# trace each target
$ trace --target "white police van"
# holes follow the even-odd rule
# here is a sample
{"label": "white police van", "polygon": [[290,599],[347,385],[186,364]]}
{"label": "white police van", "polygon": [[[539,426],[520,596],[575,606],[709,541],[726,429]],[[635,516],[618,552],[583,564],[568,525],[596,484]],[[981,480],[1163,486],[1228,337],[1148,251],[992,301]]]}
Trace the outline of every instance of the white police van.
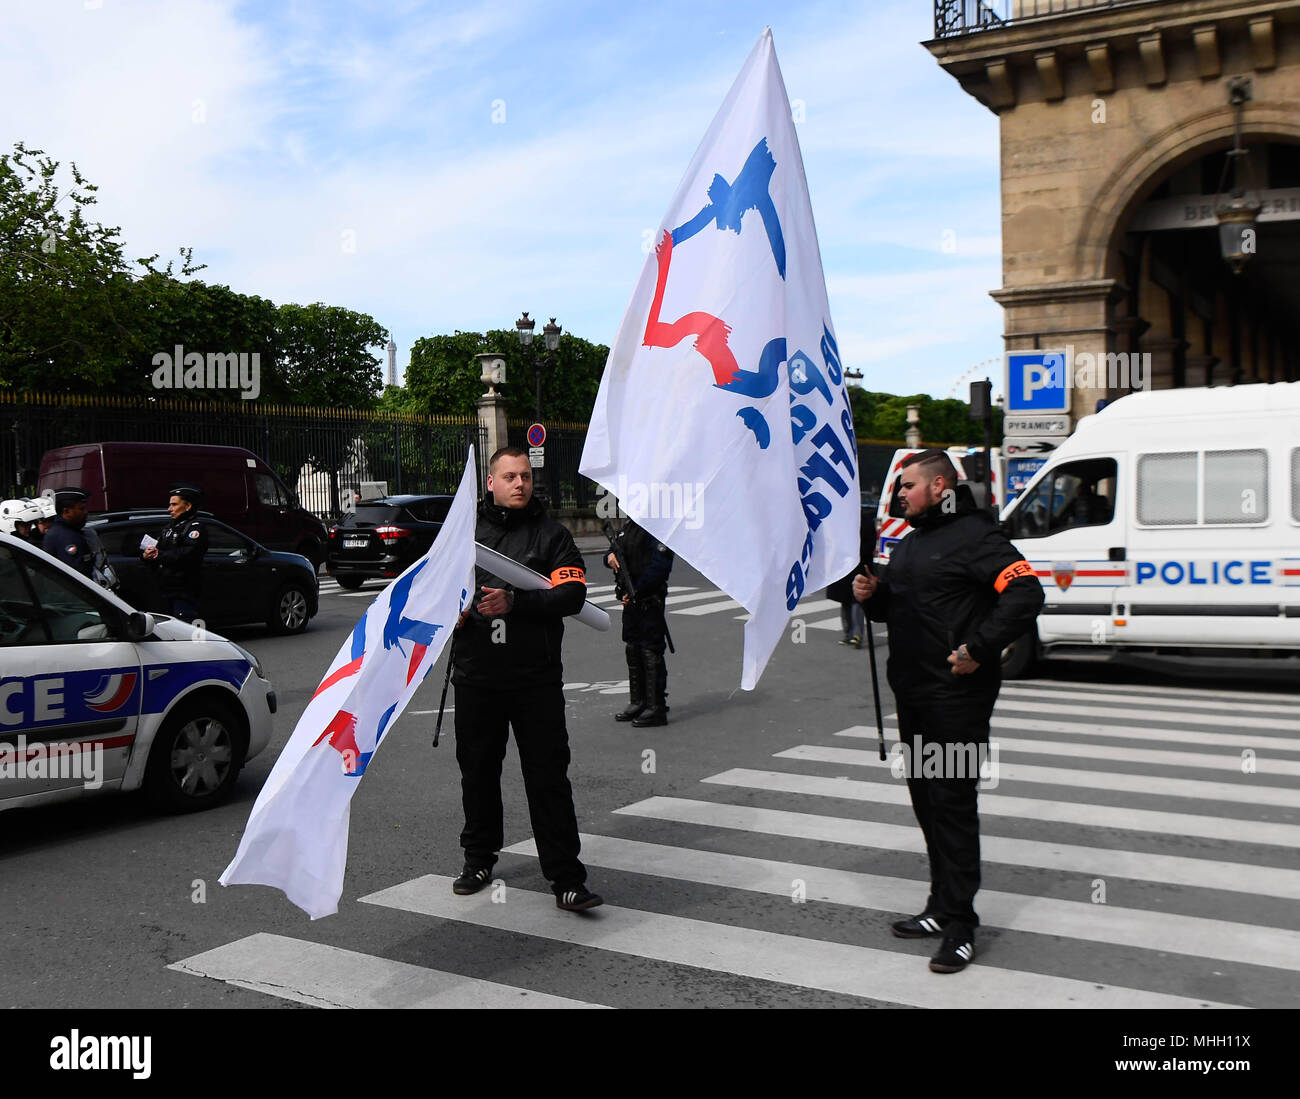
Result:
{"label": "white police van", "polygon": [[0,532],[0,810],[74,798],[99,791],[140,789],[158,807],[183,812],[210,807],[228,799],[242,765],[267,745],[277,700],[255,657],[232,642],[168,617],[143,614],[29,543]]}
{"label": "white police van", "polygon": [[1034,636],[1024,638],[1004,654],[1004,673],[1023,674],[1038,655],[1075,649],[1225,657],[1300,655],[1300,382],[1131,393],[1084,419],[1001,515],[1008,533],[1035,570],[1047,594]]}

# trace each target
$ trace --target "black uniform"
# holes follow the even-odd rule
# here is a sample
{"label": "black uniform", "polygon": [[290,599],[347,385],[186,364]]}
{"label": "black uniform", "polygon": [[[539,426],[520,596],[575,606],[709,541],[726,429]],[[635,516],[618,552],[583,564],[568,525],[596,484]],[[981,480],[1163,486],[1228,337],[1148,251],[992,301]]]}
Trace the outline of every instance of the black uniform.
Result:
{"label": "black uniform", "polygon": [[208,531],[192,509],[171,520],[158,539],[158,556],[146,562],[158,570],[161,596],[166,610],[183,621],[191,622],[201,617],[201,578],[203,562],[208,546]]}
{"label": "black uniform", "polygon": [[622,633],[629,676],[630,706],[614,717],[638,726],[666,724],[666,633],[665,604],[674,556],[671,550],[634,522],[629,521],[613,538],[629,575],[619,574],[616,592],[630,596],[629,603],[623,608]]}
{"label": "black uniform", "polygon": [[[580,844],[567,768],[570,756],[564,710],[562,662],[563,617],[577,613],[585,603],[586,589],[582,557],[568,531],[546,515],[545,508],[535,498],[520,510],[502,507],[489,500],[480,505],[475,540],[552,579],[551,590],[519,591],[497,576],[477,567],[473,609],[454,636],[454,659],[456,754],[461,771],[465,825],[460,838],[469,867],[491,868],[504,842],[500,776],[510,728],[514,731],[541,868],[556,894],[583,887],[587,872],[578,857]],[[483,586],[508,589],[512,600],[509,612],[499,619],[484,618],[477,609]]]}
{"label": "black uniform", "polygon": [[[908,788],[917,820],[925,837],[930,864],[931,888],[924,912],[948,920],[950,935],[970,934],[979,923],[972,902],[980,884],[977,796],[978,772],[959,766],[953,775],[946,766],[929,778],[925,759],[968,760],[960,753],[929,754],[926,745],[988,745],[990,717],[999,691],[1001,650],[1031,627],[1045,597],[1032,569],[987,513],[977,508],[967,486],[957,486],[955,507],[946,512],[940,503],[911,519],[912,533],[897,544],[876,592],[866,605],[873,620],[889,622],[888,678],[898,706],[900,737],[909,754]],[[954,675],[947,657],[963,643],[979,668],[969,675]]]}
{"label": "black uniform", "polygon": [[74,526],[60,516],[55,519],[40,544],[45,551],[89,578],[92,576],[93,560],[93,549],[81,526]]}

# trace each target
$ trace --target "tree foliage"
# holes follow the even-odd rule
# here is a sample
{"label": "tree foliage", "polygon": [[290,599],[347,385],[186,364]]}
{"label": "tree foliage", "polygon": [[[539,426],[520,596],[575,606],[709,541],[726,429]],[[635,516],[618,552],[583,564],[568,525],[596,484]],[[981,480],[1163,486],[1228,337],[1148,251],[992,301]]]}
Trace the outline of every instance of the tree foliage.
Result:
{"label": "tree foliage", "polygon": [[[919,405],[919,424],[923,442],[929,442],[983,446],[983,423],[969,420],[969,403],[955,399],[938,399],[925,394],[905,396],[868,391],[854,386],[850,391],[856,434],[863,438],[902,442],[906,429],[906,410],[908,405]],[[994,408],[993,434],[995,439],[1001,439],[1001,411]]]}
{"label": "tree foliage", "polygon": [[541,369],[541,417],[544,422],[588,421],[610,349],[564,332],[554,353],[547,353],[538,337],[531,349],[522,348],[513,329],[482,333],[464,332],[420,338],[413,343],[403,397],[385,395],[384,404],[395,409],[442,415],[474,415],[476,400],[486,391],[475,355],[491,351],[506,360],[506,383],[497,389],[506,398],[511,417],[530,418],[535,414],[537,366]]}

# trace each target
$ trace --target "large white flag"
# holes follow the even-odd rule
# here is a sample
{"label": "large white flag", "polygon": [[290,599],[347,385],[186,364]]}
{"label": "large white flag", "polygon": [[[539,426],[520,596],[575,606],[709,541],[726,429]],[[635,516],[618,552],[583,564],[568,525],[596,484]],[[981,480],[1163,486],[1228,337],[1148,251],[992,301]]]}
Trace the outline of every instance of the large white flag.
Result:
{"label": "large white flag", "polygon": [[382,592],[369,607],[339,651],[303,713],[257,799],[235,857],[219,879],[222,884],[264,884],[279,888],[313,919],[335,913],[341,893],[347,852],[350,800],[379,743],[438,659],[474,586],[476,485],[474,453],[472,447],[454,502],[431,549]]}
{"label": "large white flag", "polygon": [[855,433],[827,298],[810,201],[791,112],[769,29],[764,31],[722,104],[674,196],[621,323],[602,378],[579,469],[618,497],[623,510],[749,611],[741,686],[753,689],[801,596],[849,572],[859,559],[860,504]]}

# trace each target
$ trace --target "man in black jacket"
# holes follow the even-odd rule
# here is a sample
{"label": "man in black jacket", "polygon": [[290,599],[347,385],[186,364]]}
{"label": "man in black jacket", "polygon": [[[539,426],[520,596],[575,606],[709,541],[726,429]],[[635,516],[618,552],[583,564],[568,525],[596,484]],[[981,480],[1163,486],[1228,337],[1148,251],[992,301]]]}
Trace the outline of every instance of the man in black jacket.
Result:
{"label": "man in black jacket", "polygon": [[615,571],[618,594],[623,607],[622,632],[629,675],[630,705],[614,716],[616,721],[630,721],[635,728],[667,725],[665,648],[667,637],[665,609],[669,577],[674,560],[672,551],[630,519],[613,538],[630,574],[621,576],[616,555],[611,549],[604,563]]}
{"label": "man in black jacket", "polygon": [[456,758],[461,770],[465,824],[460,840],[467,861],[452,890],[460,896],[475,893],[487,883],[504,839],[500,776],[510,727],[514,732],[541,869],[563,910],[580,911],[600,905],[603,899],[585,889],[586,871],[579,859],[580,842],[567,768],[570,756],[564,713],[562,657],[563,617],[578,613],[586,599],[583,559],[567,529],[549,518],[533,494],[532,471],[525,451],[507,446],[491,456],[487,486],[490,497],[480,505],[475,540],[551,579],[550,590],[520,591],[482,568],[476,569],[476,592],[472,606],[462,616],[454,640]]}
{"label": "man in black jacket", "polygon": [[93,569],[93,550],[84,530],[87,518],[86,500],[90,497],[88,493],[76,487],[64,487],[55,492],[54,500],[57,516],[41,542],[45,551],[89,578]]}
{"label": "man in black jacket", "polygon": [[980,882],[977,794],[979,751],[988,745],[990,720],[999,689],[1001,649],[1031,628],[1045,597],[1032,569],[988,514],[979,508],[944,451],[927,449],[904,460],[899,485],[912,532],[895,546],[884,577],[860,576],[854,580],[854,596],[867,601],[872,620],[889,623],[888,677],[898,708],[899,729],[912,805],[925,839],[930,866],[930,894],[922,913],[893,923],[894,935],[909,939],[943,934],[942,945],[929,964],[934,973],[959,972],[972,958],[978,917],[972,904]]}
{"label": "man in black jacket", "polygon": [[142,557],[159,571],[161,595],[167,612],[183,621],[192,623],[201,617],[201,572],[208,546],[208,531],[198,517],[195,506],[201,495],[200,490],[191,486],[181,486],[172,490],[167,508],[172,519],[162,533],[156,545],[142,551]]}

